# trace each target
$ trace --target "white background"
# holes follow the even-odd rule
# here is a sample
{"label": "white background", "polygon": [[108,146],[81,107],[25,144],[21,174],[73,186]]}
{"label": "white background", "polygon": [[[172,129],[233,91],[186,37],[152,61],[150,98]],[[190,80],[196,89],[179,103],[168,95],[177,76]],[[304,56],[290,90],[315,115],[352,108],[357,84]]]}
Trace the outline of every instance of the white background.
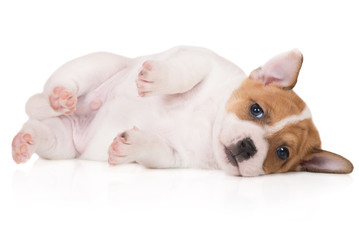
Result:
{"label": "white background", "polygon": [[349,159],[358,167],[358,105],[359,7],[355,1],[255,1],[193,1],[141,1],[137,0],[119,1],[64,1],[5,1],[0,2],[0,53],[1,103],[0,218],[0,239],[247,239],[328,239],[358,239],[359,197],[359,174],[357,170],[348,175],[293,173],[253,178],[230,177],[220,171],[198,170],[148,170],[136,165],[129,165],[110,168],[104,163],[71,160],[63,161],[45,161],[34,156],[28,164],[17,166],[11,159],[11,140],[26,120],[24,106],[28,97],[42,90],[43,84],[54,70],[68,60],[95,51],[108,51],[131,57],[158,52],[176,45],[195,45],[209,48],[239,65],[247,73],[262,64],[273,55],[297,47],[304,53],[304,64],[295,90],[309,105],[322,138],[323,148],[341,154]]}

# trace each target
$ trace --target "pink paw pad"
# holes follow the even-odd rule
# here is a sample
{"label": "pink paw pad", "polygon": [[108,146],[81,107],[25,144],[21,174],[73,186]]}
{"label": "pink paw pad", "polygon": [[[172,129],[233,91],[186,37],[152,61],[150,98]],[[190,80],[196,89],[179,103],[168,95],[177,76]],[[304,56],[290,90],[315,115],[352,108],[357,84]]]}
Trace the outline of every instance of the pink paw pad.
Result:
{"label": "pink paw pad", "polygon": [[13,159],[17,164],[26,162],[31,156],[33,152],[34,142],[32,137],[29,133],[25,133],[19,132],[14,138],[12,142],[12,155]]}
{"label": "pink paw pad", "polygon": [[54,87],[52,95],[50,95],[49,99],[51,107],[56,111],[61,112],[66,114],[70,114],[73,113],[76,109],[77,97],[73,95],[73,93],[66,89],[62,87]]}

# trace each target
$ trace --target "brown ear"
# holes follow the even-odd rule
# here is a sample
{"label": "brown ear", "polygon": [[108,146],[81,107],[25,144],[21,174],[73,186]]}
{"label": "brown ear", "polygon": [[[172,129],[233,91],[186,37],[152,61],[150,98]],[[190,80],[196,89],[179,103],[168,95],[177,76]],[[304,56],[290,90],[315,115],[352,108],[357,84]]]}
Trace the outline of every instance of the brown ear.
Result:
{"label": "brown ear", "polygon": [[312,172],[327,173],[351,173],[353,170],[353,166],[351,162],[345,158],[337,154],[333,153],[323,150],[316,150],[315,152],[311,154],[308,158],[301,163],[301,170],[304,171]]}
{"label": "brown ear", "polygon": [[303,61],[303,57],[300,51],[296,49],[276,56],[271,59],[261,67],[255,70],[250,74],[250,78],[257,81],[262,81],[265,85],[272,84],[272,83],[282,87],[288,90],[293,88],[296,84],[300,69]]}

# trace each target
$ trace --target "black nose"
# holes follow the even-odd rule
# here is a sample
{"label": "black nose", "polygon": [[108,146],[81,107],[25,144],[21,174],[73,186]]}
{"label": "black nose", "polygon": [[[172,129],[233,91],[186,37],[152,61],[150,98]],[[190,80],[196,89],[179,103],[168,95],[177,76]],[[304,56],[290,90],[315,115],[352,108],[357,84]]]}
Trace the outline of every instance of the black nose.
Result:
{"label": "black nose", "polygon": [[234,144],[228,147],[228,149],[233,157],[239,162],[244,161],[242,160],[247,160],[252,157],[256,154],[257,150],[253,141],[251,138],[247,138],[240,141],[236,144]]}
{"label": "black nose", "polygon": [[238,142],[237,145],[237,146],[239,153],[238,155],[242,157],[245,161],[246,160],[255,155],[257,151],[257,150],[254,143],[251,138],[247,138],[243,140]]}

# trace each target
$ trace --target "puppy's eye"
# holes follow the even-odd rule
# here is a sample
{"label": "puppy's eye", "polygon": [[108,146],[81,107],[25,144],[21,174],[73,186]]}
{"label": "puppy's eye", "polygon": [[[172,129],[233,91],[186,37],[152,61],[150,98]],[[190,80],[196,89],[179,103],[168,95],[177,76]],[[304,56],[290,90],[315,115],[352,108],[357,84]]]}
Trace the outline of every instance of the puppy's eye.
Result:
{"label": "puppy's eye", "polygon": [[256,103],[255,102],[252,106],[251,104],[250,111],[251,115],[257,119],[259,119],[263,118],[264,114],[264,112],[260,106]]}
{"label": "puppy's eye", "polygon": [[288,159],[289,157],[289,151],[287,147],[281,146],[282,147],[278,147],[276,151],[276,153],[279,159],[283,160],[283,161]]}

